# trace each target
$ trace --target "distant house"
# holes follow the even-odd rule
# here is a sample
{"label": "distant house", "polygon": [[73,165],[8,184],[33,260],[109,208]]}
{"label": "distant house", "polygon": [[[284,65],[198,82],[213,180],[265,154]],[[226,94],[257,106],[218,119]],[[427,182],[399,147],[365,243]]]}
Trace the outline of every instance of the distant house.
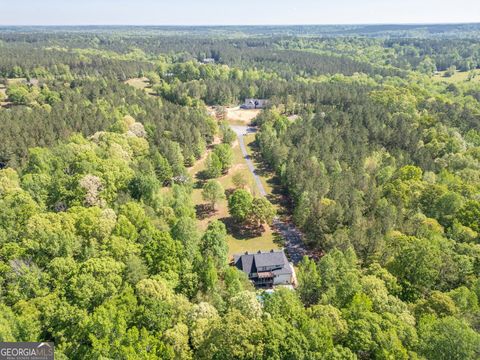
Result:
{"label": "distant house", "polygon": [[292,266],[288,261],[283,250],[276,251],[272,250],[268,252],[247,253],[240,255],[234,255],[234,266],[246,273],[255,286],[269,288],[275,285],[291,285],[293,282],[293,277],[294,271]]}
{"label": "distant house", "polygon": [[244,109],[261,109],[265,108],[268,103],[268,100],[264,99],[245,99],[245,101],[243,105],[241,105],[241,108]]}
{"label": "distant house", "polygon": [[213,58],[204,58],[202,61],[203,64],[215,64],[216,60]]}
{"label": "distant house", "polygon": [[39,80],[35,78],[30,78],[32,79],[28,80],[27,85],[32,86],[39,86]]}

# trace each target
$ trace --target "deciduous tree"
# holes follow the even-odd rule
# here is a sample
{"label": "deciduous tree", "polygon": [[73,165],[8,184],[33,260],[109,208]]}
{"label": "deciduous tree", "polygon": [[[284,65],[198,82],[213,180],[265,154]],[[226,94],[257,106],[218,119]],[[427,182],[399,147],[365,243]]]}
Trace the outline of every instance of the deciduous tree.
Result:
{"label": "deciduous tree", "polygon": [[253,200],[253,196],[247,191],[242,189],[238,189],[229,197],[228,201],[228,205],[230,214],[235,220],[243,222],[247,219],[251,211],[252,204]]}
{"label": "deciduous tree", "polygon": [[218,181],[214,180],[210,180],[203,185],[202,196],[204,200],[209,202],[213,210],[215,209],[215,205],[221,200],[225,198],[225,192],[222,186]]}

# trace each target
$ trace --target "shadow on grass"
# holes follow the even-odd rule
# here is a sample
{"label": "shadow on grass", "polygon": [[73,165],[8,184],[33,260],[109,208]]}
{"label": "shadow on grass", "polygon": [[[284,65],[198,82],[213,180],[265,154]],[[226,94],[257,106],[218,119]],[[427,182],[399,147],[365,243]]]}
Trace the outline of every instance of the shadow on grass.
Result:
{"label": "shadow on grass", "polygon": [[210,179],[210,178],[207,171],[205,170],[201,170],[203,171],[199,171],[195,176],[195,177],[198,181],[202,181],[204,182]]}
{"label": "shadow on grass", "polygon": [[281,234],[276,231],[274,231],[273,234],[273,243],[277,244],[278,246],[282,248],[285,247],[285,240],[281,235]]}
{"label": "shadow on grass", "polygon": [[238,189],[236,188],[229,188],[225,190],[225,192],[227,200],[228,200],[231,195]]}
{"label": "shadow on grass", "polygon": [[232,217],[225,217],[225,218],[218,219],[223,222],[227,228],[227,232],[232,235],[235,239],[240,240],[246,240],[254,238],[259,237],[266,231],[263,225],[256,225],[244,224],[236,222]]}
{"label": "shadow on grass", "polygon": [[196,216],[198,220],[203,220],[214,215],[216,212],[216,210],[209,204],[199,204],[195,206]]}
{"label": "shadow on grass", "polygon": [[194,184],[194,188],[197,189],[202,189],[206,182],[211,179],[208,175],[207,171],[206,170],[202,170],[195,174],[195,178],[193,179],[195,180]]}
{"label": "shadow on grass", "polygon": [[193,185],[193,189],[203,189],[204,186],[206,181],[196,180],[198,181],[194,181]]}

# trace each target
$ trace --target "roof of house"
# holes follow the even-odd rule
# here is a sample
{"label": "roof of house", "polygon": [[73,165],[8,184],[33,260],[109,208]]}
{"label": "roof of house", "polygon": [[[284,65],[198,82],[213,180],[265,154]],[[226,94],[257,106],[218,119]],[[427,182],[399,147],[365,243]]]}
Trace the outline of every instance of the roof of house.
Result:
{"label": "roof of house", "polygon": [[246,100],[245,98],[245,103],[253,103],[255,102],[264,103],[269,101],[266,99],[261,99],[251,98],[247,98]]}
{"label": "roof of house", "polygon": [[280,251],[274,251],[262,253],[258,253],[254,255],[256,265],[258,269],[258,267],[262,267],[278,265],[283,265],[287,263],[288,263],[288,261],[283,251],[284,250]]}
{"label": "roof of house", "polygon": [[272,250],[268,252],[247,253],[240,255],[234,255],[234,262],[236,267],[245,272],[249,274],[253,273],[257,273],[257,268],[274,266],[279,268],[272,271],[275,275],[287,274],[292,272],[290,265],[287,259],[283,250],[276,251]]}
{"label": "roof of house", "polygon": [[234,262],[236,267],[241,270],[249,274],[257,272],[254,260],[254,254],[249,254],[247,253],[243,255],[234,255]]}
{"label": "roof of house", "polygon": [[292,274],[293,273],[291,265],[288,263],[281,267],[283,268],[277,269],[272,271],[275,276],[284,275]]}

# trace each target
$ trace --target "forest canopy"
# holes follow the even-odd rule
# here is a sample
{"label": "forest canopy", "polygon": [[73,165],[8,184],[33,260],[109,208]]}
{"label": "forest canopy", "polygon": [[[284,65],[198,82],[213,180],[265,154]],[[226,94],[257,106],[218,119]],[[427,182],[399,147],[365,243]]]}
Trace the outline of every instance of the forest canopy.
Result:
{"label": "forest canopy", "polygon": [[[0,310],[0,341],[53,341],[57,359],[474,359],[480,358],[480,25],[417,25],[249,27],[74,27],[68,28],[0,27]],[[247,275],[230,265],[232,228],[272,229],[281,217],[299,230],[306,255],[296,266],[296,289],[276,288],[272,292],[254,288]],[[249,173],[237,168],[243,157],[228,113],[247,99],[268,99],[268,104],[253,120],[247,160],[254,159],[257,175],[272,174],[267,184],[282,201],[280,205],[249,190]],[[205,221],[204,215],[222,211],[228,216]],[[273,234],[262,232],[258,240]]]}

